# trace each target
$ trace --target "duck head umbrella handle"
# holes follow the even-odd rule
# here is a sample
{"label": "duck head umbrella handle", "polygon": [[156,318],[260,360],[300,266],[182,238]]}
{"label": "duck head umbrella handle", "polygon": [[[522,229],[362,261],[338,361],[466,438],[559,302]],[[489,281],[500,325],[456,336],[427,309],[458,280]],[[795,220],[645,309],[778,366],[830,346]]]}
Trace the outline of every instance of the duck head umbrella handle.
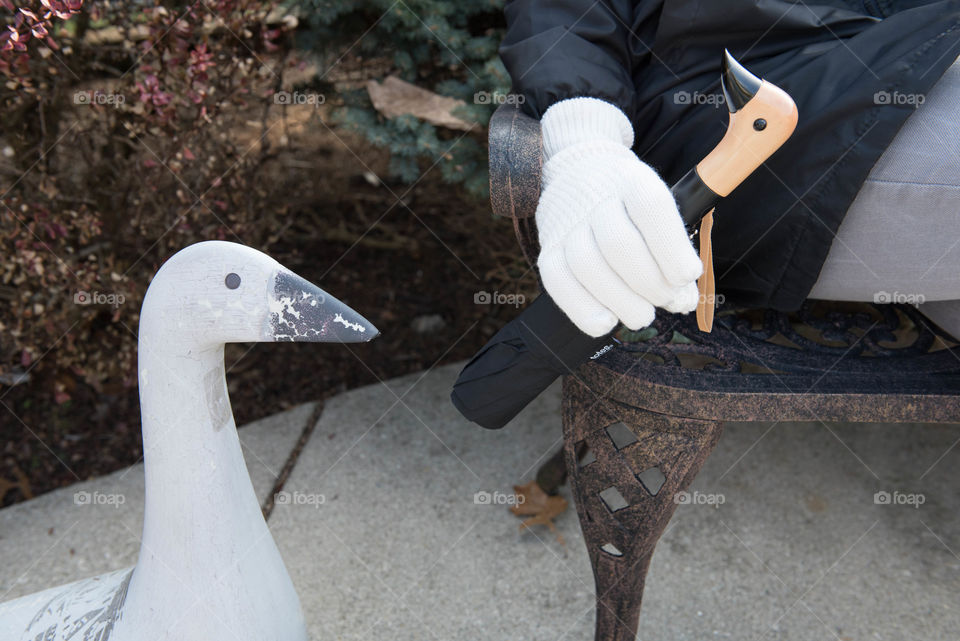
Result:
{"label": "duck head umbrella handle", "polygon": [[797,107],[791,97],[780,88],[755,76],[738,63],[729,52],[724,51],[721,84],[729,112],[729,124],[726,134],[712,151],[672,187],[672,191],[688,230],[692,230],[720,199],[728,195],[785,143],[795,129],[798,119]]}
{"label": "duck head umbrella handle", "polygon": [[[462,370],[451,395],[452,402],[467,419],[489,429],[498,429],[505,425],[559,376],[571,372],[586,361],[599,356],[611,347],[613,333],[597,338],[582,333],[544,291],[535,301],[497,333]],[[698,224],[714,207],[771,156],[793,133],[799,117],[792,97],[778,87],[753,75],[724,51],[721,83],[729,113],[729,124],[726,134],[712,151],[671,188],[687,230],[694,233]]]}

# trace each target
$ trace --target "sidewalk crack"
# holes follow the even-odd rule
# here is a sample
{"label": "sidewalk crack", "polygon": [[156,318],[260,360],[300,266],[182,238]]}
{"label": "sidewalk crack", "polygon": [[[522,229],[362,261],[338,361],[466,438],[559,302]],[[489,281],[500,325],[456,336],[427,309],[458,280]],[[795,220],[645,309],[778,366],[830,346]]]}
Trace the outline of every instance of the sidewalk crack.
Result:
{"label": "sidewalk crack", "polygon": [[323,412],[325,402],[321,400],[316,402],[313,410],[302,430],[300,435],[284,464],[273,486],[262,507],[263,518],[268,521],[274,508],[276,495],[283,490],[284,486],[295,466],[301,453],[309,440]]}

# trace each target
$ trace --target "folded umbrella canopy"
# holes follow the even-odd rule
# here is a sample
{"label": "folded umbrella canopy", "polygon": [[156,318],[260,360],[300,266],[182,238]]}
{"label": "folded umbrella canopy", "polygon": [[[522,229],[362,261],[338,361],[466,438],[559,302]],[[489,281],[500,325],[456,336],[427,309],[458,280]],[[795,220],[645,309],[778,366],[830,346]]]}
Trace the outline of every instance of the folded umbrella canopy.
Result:
{"label": "folded umbrella canopy", "polygon": [[[469,420],[489,429],[498,429],[504,426],[558,377],[570,373],[589,359],[598,357],[616,343],[612,333],[597,339],[581,332],[544,291],[536,300],[505,326],[471,359],[461,372],[451,394],[452,403]],[[721,83],[730,115],[730,124],[725,135],[716,148],[671,188],[688,231],[694,231],[702,218],[712,222],[712,211],[719,199],[726,196],[780,147],[794,131],[798,115],[794,101],[779,88],[754,76],[725,51]],[[701,280],[701,307],[697,310],[701,328],[708,331],[712,323],[712,308],[704,307],[703,293],[712,290],[712,267],[708,266]],[[710,263],[709,223],[703,227],[700,239],[702,257]]]}
{"label": "folded umbrella canopy", "polygon": [[556,322],[559,316],[566,317],[547,294],[541,294],[522,314],[499,330],[462,370],[454,386],[451,399],[456,408],[469,420],[489,429],[497,429],[504,426],[531,401],[560,376],[571,372],[612,342],[611,336],[595,338],[583,333],[571,322]]}

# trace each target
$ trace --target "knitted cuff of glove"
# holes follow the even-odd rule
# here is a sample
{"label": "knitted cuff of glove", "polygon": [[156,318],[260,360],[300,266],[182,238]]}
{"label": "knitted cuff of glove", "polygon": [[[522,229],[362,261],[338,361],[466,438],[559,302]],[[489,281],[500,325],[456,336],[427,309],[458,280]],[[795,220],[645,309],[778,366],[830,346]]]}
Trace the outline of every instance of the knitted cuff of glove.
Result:
{"label": "knitted cuff of glove", "polygon": [[543,139],[544,161],[548,160],[562,149],[585,142],[600,141],[608,141],[624,145],[628,149],[632,146],[634,138],[633,128],[627,116],[617,107],[612,104],[596,98],[579,97],[564,100],[556,103],[547,109],[541,119],[541,127]]}

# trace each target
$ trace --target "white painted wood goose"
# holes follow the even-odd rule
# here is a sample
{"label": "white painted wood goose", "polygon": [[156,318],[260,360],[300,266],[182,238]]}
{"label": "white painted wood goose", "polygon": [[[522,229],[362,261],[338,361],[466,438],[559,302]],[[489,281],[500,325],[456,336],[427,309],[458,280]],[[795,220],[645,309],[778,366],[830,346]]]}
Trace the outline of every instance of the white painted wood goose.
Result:
{"label": "white painted wood goose", "polygon": [[0,641],[303,641],[308,637],[297,595],[264,519],[243,459],[225,382],[224,343],[234,342],[308,341],[315,342],[364,342],[376,337],[378,330],[359,314],[259,251],[234,243],[211,241],[188,246],[167,261],[150,284],[141,309],[138,362],[146,484],[144,527],[137,566],[73,583],[0,604]]}

